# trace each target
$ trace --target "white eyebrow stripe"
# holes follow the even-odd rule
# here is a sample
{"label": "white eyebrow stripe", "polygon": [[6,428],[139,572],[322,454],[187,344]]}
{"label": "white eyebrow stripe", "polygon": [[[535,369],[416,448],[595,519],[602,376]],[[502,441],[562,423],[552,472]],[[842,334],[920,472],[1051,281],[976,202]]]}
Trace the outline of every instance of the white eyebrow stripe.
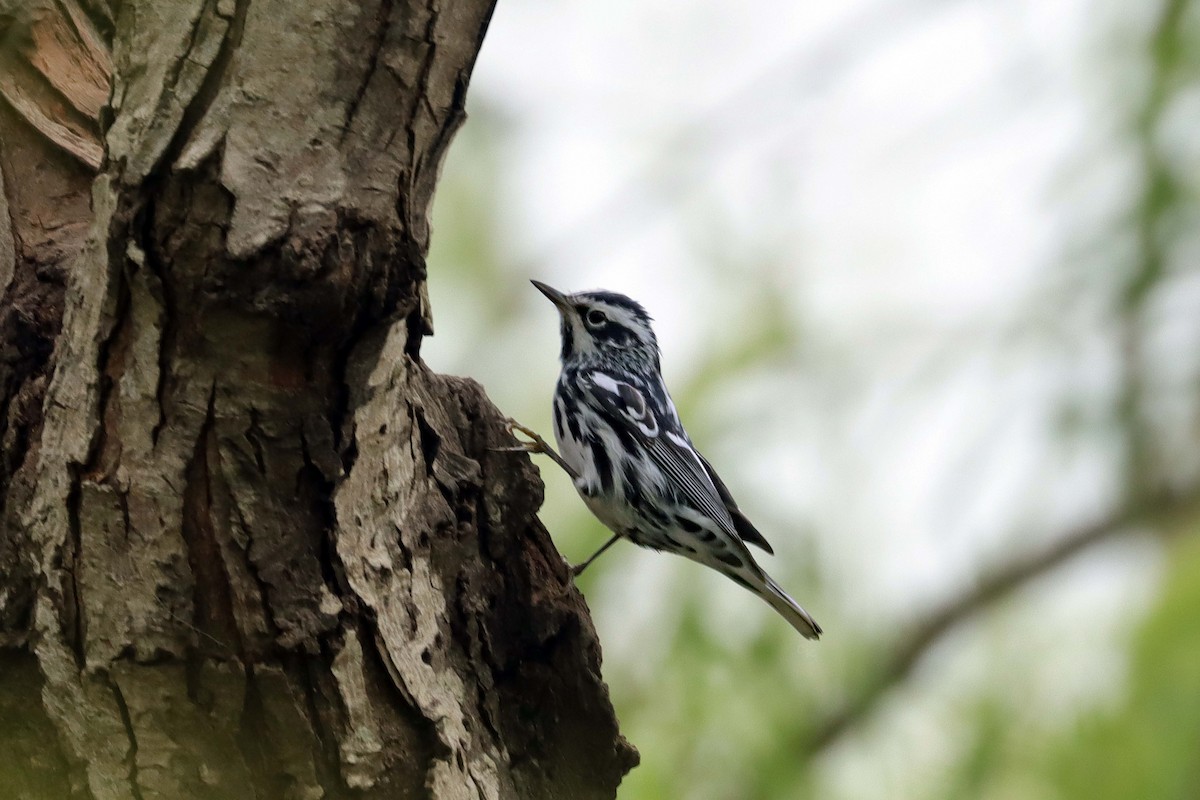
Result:
{"label": "white eyebrow stripe", "polygon": [[650,343],[648,328],[649,324],[631,310],[622,306],[610,304],[601,300],[591,302],[591,308],[604,312],[611,322],[634,333],[638,339],[644,343]]}

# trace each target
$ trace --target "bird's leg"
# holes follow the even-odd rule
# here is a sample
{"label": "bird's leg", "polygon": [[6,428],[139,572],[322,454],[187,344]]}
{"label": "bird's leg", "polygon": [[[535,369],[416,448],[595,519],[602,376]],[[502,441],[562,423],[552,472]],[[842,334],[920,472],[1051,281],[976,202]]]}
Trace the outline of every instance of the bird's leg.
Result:
{"label": "bird's leg", "polygon": [[[514,447],[506,447],[492,448],[497,451],[508,452],[523,452],[547,455],[564,470],[574,482],[579,476],[577,472],[538,434],[534,431],[518,423],[510,418],[505,423],[510,433],[519,432],[528,437],[530,441],[525,442],[518,439],[518,445]],[[621,538],[621,534],[615,534],[591,556],[583,562],[571,568],[572,576],[577,577],[595,560]]]}
{"label": "bird's leg", "polygon": [[615,534],[590,557],[579,565],[574,566],[571,570],[574,577],[578,577],[591,563],[621,538],[621,534]]}
{"label": "bird's leg", "polygon": [[528,437],[530,441],[522,441],[518,439],[518,445],[514,447],[506,447],[492,448],[495,450],[505,452],[523,452],[547,455],[566,472],[573,482],[579,478],[579,474],[536,432],[518,423],[510,418],[506,422],[506,426],[510,434],[521,433]]}

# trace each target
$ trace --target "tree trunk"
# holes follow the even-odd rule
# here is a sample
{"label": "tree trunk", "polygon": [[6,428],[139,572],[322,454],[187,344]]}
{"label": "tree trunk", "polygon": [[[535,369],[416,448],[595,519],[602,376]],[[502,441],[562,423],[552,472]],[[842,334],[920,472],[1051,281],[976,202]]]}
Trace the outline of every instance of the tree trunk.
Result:
{"label": "tree trunk", "polygon": [[0,784],[28,798],[609,798],[637,755],[620,736],[599,670],[599,647],[582,599],[536,516],[542,488],[527,458],[488,450],[509,440],[499,415],[475,382],[431,374],[418,355],[430,319],[424,287],[429,207],[442,157],[463,115],[465,88],[493,6],[489,0],[123,0],[0,0],[0,294],[0,753]]}

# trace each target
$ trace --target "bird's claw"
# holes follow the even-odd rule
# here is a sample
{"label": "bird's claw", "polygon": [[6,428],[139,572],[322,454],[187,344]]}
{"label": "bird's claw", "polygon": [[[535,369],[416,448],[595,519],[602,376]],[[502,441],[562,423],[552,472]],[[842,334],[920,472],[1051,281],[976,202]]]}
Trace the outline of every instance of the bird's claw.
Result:
{"label": "bird's claw", "polygon": [[[552,452],[545,440],[538,433],[510,418],[505,421],[506,430],[517,440],[518,444],[514,446],[491,448],[494,450],[504,452],[524,452],[538,454],[546,454]],[[515,436],[518,432],[527,437],[531,441],[523,441]]]}
{"label": "bird's claw", "polygon": [[[517,446],[491,448],[492,450],[504,452],[523,452],[533,454],[541,454],[550,457],[559,467],[563,469],[573,482],[579,480],[579,473],[572,467],[537,433],[508,417],[505,423],[506,430],[517,440]],[[529,438],[530,441],[522,441],[515,436],[516,431]]]}

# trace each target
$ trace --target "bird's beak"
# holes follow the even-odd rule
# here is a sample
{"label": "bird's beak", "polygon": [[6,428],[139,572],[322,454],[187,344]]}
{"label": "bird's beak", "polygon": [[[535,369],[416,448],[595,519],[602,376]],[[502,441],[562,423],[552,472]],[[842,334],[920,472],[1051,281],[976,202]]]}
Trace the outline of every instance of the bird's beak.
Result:
{"label": "bird's beak", "polygon": [[537,280],[531,280],[531,283],[555,305],[560,311],[565,312],[571,307],[571,303],[567,296],[555,289]]}

